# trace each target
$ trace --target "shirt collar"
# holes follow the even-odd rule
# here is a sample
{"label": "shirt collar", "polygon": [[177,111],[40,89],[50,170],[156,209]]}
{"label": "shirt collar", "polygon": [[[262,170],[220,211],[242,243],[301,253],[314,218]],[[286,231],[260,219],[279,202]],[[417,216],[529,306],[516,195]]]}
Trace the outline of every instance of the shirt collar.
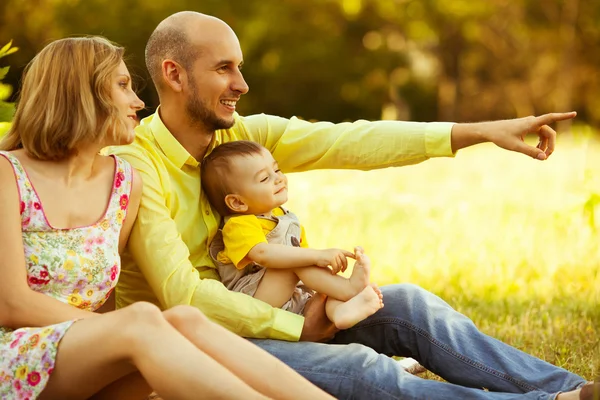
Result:
{"label": "shirt collar", "polygon": [[156,141],[163,152],[171,162],[181,169],[186,164],[194,167],[198,167],[199,163],[177,140],[166,127],[160,117],[159,112],[160,105],[153,116],[149,124],[150,129],[152,132]]}

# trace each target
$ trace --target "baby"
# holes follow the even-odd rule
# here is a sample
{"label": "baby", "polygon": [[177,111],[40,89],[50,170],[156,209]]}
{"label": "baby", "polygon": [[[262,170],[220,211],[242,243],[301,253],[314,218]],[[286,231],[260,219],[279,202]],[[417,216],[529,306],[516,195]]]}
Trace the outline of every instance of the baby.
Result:
{"label": "baby", "polygon": [[[326,314],[338,329],[348,329],[383,307],[383,297],[378,287],[370,282],[370,261],[359,246],[354,249],[354,253],[334,248],[321,250],[308,248],[303,228],[294,214],[282,207],[288,198],[287,178],[279,169],[277,163],[269,151],[259,144],[248,141],[234,141],[217,146],[202,162],[201,175],[202,186],[211,204],[224,218],[224,224],[211,243],[210,252],[224,285],[231,290],[248,294],[275,307],[302,314],[305,304],[315,291],[327,295]],[[336,274],[347,269],[347,257],[356,259],[352,274],[348,279]]]}

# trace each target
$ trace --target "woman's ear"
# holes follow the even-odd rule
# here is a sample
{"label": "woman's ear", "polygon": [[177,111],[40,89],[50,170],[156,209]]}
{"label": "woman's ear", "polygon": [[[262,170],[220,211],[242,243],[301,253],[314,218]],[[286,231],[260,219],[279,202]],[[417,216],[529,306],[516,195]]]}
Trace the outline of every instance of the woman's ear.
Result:
{"label": "woman's ear", "polygon": [[226,205],[232,212],[237,213],[242,213],[247,211],[248,210],[248,206],[243,200],[241,196],[236,194],[230,194],[225,197],[225,203]]}
{"label": "woman's ear", "polygon": [[178,63],[170,59],[166,59],[162,61],[161,67],[162,77],[164,81],[172,90],[176,92],[180,92],[183,90],[183,86],[186,81],[187,77],[185,69]]}

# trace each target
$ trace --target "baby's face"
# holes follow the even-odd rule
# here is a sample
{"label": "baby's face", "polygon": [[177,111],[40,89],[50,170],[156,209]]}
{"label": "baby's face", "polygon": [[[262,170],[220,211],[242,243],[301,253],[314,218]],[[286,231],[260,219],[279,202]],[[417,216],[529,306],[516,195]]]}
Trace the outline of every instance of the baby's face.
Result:
{"label": "baby's face", "polygon": [[288,198],[287,178],[279,169],[278,165],[269,151],[263,149],[262,153],[248,156],[240,156],[235,158],[232,163],[234,173],[230,183],[235,194],[239,195],[248,207],[247,214],[262,214],[267,213],[285,203]]}

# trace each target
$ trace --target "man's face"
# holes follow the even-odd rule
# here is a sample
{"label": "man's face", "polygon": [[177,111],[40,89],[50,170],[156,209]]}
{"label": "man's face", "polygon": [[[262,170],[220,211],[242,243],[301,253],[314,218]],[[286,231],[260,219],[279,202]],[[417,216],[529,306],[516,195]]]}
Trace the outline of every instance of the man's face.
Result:
{"label": "man's face", "polygon": [[230,29],[221,29],[213,32],[202,40],[202,44],[199,47],[199,55],[188,71],[188,86],[189,90],[187,94],[186,109],[188,116],[195,122],[210,132],[220,129],[226,129],[232,127],[234,123],[233,114],[236,108],[236,104],[242,95],[248,92],[248,87],[241,73],[243,58],[240,46],[236,36]]}

